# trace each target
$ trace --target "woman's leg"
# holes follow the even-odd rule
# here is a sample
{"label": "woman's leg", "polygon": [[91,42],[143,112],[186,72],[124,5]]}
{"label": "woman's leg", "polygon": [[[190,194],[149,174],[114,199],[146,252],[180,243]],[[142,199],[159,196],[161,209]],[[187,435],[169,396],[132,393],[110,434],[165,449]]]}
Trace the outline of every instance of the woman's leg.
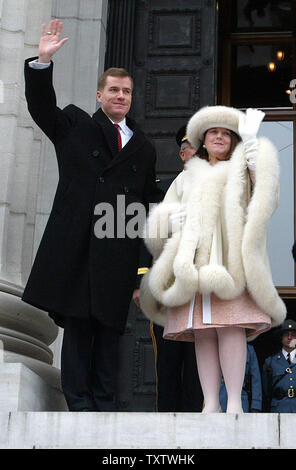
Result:
{"label": "woman's leg", "polygon": [[237,327],[222,327],[216,329],[218,338],[220,363],[228,396],[227,407],[226,412],[231,413],[241,413],[243,412],[241,400],[241,395],[245,372],[247,350],[245,329]]}
{"label": "woman's leg", "polygon": [[218,349],[218,338],[215,328],[207,328],[205,329],[195,330],[195,346],[198,372],[201,385],[203,392],[205,405],[203,411],[205,413],[220,412],[219,393],[221,381],[221,372]]}

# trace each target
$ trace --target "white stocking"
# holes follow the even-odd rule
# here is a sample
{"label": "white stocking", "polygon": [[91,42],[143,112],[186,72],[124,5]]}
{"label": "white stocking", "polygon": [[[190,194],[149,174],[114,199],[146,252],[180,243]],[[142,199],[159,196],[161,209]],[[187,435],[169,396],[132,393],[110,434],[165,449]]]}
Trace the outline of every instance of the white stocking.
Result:
{"label": "white stocking", "polygon": [[202,413],[211,413],[220,411],[219,393],[222,375],[220,365],[218,347],[218,339],[216,329],[212,328],[208,328],[200,330],[195,330],[195,346],[198,372],[201,385],[203,392],[205,405]]}
{"label": "white stocking", "polygon": [[219,354],[221,367],[228,396],[226,413],[242,413],[241,395],[245,372],[247,348],[246,345],[246,334],[244,328],[234,327],[217,328],[219,348]]}

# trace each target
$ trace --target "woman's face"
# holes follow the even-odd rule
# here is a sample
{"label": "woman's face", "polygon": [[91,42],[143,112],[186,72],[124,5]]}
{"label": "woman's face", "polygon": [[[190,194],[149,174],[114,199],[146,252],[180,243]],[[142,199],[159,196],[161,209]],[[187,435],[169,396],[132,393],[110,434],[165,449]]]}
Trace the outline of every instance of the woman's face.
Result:
{"label": "woman's face", "polygon": [[209,155],[209,160],[212,165],[220,161],[227,159],[231,146],[231,131],[225,128],[216,127],[208,130],[205,135],[204,144]]}

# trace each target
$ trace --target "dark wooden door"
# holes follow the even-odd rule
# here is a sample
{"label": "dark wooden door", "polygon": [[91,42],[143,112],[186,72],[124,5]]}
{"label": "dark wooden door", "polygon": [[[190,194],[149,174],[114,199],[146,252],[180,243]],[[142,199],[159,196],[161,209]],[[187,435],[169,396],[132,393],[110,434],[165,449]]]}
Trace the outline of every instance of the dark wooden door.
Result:
{"label": "dark wooden door", "polygon": [[[159,178],[177,174],[183,168],[178,154],[179,150],[175,140],[175,135],[179,128],[186,123],[192,114],[202,106],[215,104],[216,84],[216,43],[217,39],[216,2],[196,0],[109,0],[106,61],[106,67],[125,67],[134,78],[134,88],[131,115],[154,142],[157,153],[157,174]],[[150,333],[150,325],[136,305],[131,305],[126,330],[120,345],[120,371],[118,385],[118,396],[119,408],[123,411],[153,411],[155,407],[155,384],[154,353]]]}

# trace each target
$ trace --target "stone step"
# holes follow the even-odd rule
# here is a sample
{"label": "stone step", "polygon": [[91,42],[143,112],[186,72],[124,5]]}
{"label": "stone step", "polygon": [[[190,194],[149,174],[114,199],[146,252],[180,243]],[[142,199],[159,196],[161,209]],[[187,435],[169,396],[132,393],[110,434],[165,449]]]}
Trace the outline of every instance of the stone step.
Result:
{"label": "stone step", "polygon": [[238,415],[232,414],[171,413],[119,412],[8,412],[2,411],[0,415],[0,449],[296,449],[295,435],[296,421],[296,414],[278,414],[254,413]]}

